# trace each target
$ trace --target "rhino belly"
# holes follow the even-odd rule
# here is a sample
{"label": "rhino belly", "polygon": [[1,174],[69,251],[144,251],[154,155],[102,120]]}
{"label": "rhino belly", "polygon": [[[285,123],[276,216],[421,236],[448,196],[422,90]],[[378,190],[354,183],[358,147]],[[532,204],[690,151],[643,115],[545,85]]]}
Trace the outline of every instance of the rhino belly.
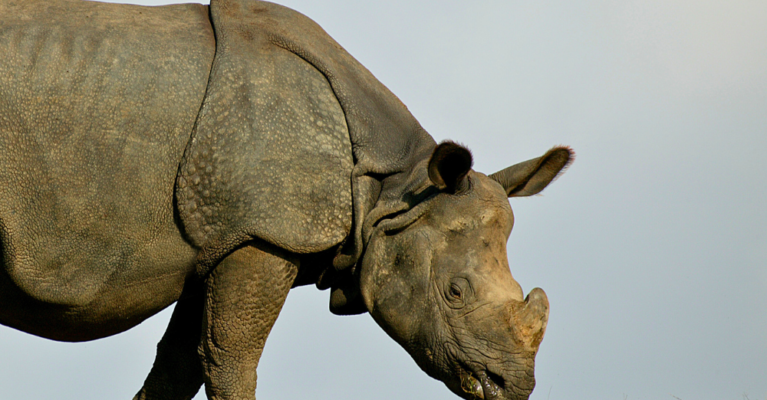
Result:
{"label": "rhino belly", "polygon": [[145,7],[66,0],[54,1],[0,2],[0,130],[0,248],[3,268],[0,277],[0,322],[40,335],[65,340],[83,340],[124,330],[173,302],[179,295],[184,279],[192,268],[196,251],[183,237],[174,219],[173,189],[178,166],[203,99],[215,47],[206,7],[199,5]]}

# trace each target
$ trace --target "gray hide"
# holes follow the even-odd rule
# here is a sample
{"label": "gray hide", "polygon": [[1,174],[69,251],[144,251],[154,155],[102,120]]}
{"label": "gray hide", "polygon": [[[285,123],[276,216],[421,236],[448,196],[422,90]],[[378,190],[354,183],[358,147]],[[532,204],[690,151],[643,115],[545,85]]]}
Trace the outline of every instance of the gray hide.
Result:
{"label": "gray hide", "polygon": [[0,0],[0,291],[0,324],[51,339],[67,341],[91,340],[122,332],[177,301],[173,316],[159,347],[154,367],[135,399],[190,399],[204,383],[209,399],[253,399],[258,361],[268,335],[291,287],[308,284],[331,290],[330,311],[339,314],[370,313],[379,324],[412,355],[420,367],[465,399],[526,400],[534,386],[534,358],[547,325],[549,307],[545,292],[535,288],[526,299],[507,267],[505,246],[514,220],[507,198],[539,193],[572,161],[572,151],[562,147],[489,176],[471,170],[472,159],[468,149],[448,141],[437,146],[402,103],[314,22],[289,8],[253,0],[213,0],[210,7],[193,4],[151,8],[70,0]]}
{"label": "gray hide", "polygon": [[[178,203],[180,215],[191,238],[203,249],[198,272],[203,275],[233,248],[252,237],[260,237],[282,248],[301,253],[319,252],[346,240],[333,262],[335,269],[324,274],[320,287],[337,286],[336,270],[342,271],[354,266],[362,251],[363,237],[374,223],[387,215],[410,208],[405,193],[413,188],[404,183],[416,163],[428,157],[436,144],[397,98],[314,22],[297,12],[268,3],[245,1],[211,2],[211,14],[217,41],[217,50],[205,101],[182,166],[178,184]],[[213,184],[212,178],[220,182],[248,182],[247,186]],[[225,155],[215,150],[221,148],[230,149]]]}
{"label": "gray hide", "polygon": [[[59,339],[82,340],[118,332],[136,324],[176,299],[197,253],[181,236],[173,214],[174,180],[204,95],[215,44],[206,6],[186,5],[158,8],[149,13],[145,7],[104,4],[76,1],[4,1],[0,1],[0,164],[0,237],[5,272],[0,277],[5,302],[16,287],[33,298],[19,295],[15,303],[42,302],[72,309],[66,323],[45,333],[39,328],[60,315],[60,310],[41,311],[31,323],[3,313],[1,320],[27,330]],[[153,288],[140,296],[131,292],[132,282],[154,280]],[[120,315],[107,317],[118,299],[125,300]],[[157,304],[144,298],[152,295],[163,299]],[[82,328],[92,323],[92,330]]]}

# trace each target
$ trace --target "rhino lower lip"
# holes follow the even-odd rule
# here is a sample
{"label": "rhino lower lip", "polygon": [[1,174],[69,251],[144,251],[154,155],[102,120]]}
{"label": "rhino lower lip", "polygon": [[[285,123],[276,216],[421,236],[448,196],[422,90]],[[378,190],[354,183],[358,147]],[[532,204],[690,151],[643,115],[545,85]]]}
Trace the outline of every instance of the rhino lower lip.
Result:
{"label": "rhino lower lip", "polygon": [[484,387],[477,378],[470,371],[466,371],[461,377],[461,388],[464,392],[472,397],[472,399],[485,399],[484,392]]}
{"label": "rhino lower lip", "polygon": [[461,389],[470,396],[470,399],[475,400],[479,399],[486,400],[493,400],[499,398],[501,391],[500,387],[489,377],[487,372],[483,370],[476,371],[464,370],[464,372],[461,376]]}
{"label": "rhino lower lip", "polygon": [[479,378],[479,382],[483,390],[483,400],[493,400],[498,398],[501,390],[497,384],[491,379],[490,379],[485,371],[481,371],[477,373]]}

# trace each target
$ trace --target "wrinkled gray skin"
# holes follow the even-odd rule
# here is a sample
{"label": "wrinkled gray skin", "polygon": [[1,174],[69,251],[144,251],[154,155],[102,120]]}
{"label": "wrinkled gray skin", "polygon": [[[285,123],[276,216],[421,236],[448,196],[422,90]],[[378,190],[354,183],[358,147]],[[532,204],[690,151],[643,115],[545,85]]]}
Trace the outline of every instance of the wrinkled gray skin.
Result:
{"label": "wrinkled gray skin", "polygon": [[291,287],[309,284],[331,290],[330,311],[342,315],[369,312],[382,328],[408,351],[423,370],[465,399],[527,399],[534,386],[534,358],[545,331],[549,307],[544,291],[534,288],[526,298],[508,268],[505,246],[514,221],[507,197],[534,195],[544,189],[572,160],[571,150],[562,147],[489,176],[471,170],[471,154],[462,146],[449,142],[437,146],[401,102],[314,23],[291,9],[252,0],[213,0],[211,6],[179,5],[154,8],[75,1],[0,0],[0,203],[0,323],[32,334],[60,341],[86,341],[122,332],[177,301],[154,365],[136,399],[190,399],[204,383],[209,399],[254,399],[257,365],[266,339]]}

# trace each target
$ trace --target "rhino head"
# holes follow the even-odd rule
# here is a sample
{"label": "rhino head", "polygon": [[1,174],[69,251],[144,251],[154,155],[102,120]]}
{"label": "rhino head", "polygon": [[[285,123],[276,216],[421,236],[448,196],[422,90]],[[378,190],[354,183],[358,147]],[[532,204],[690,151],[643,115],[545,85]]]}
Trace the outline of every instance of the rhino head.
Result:
{"label": "rhino head", "polygon": [[507,197],[534,195],[544,189],[570,162],[573,153],[567,148],[554,148],[541,157],[521,163],[489,176],[471,170],[471,155],[464,147],[448,142],[439,145],[424,168],[428,171],[428,187],[421,190],[425,198],[409,210],[380,221],[369,238],[359,269],[359,290],[366,309],[386,332],[406,349],[427,374],[445,383],[449,389],[464,399],[527,399],[534,388],[534,360],[545,331],[549,312],[549,303],[543,290],[535,288],[525,298],[520,286],[513,278],[508,265],[506,247],[514,219]]}

